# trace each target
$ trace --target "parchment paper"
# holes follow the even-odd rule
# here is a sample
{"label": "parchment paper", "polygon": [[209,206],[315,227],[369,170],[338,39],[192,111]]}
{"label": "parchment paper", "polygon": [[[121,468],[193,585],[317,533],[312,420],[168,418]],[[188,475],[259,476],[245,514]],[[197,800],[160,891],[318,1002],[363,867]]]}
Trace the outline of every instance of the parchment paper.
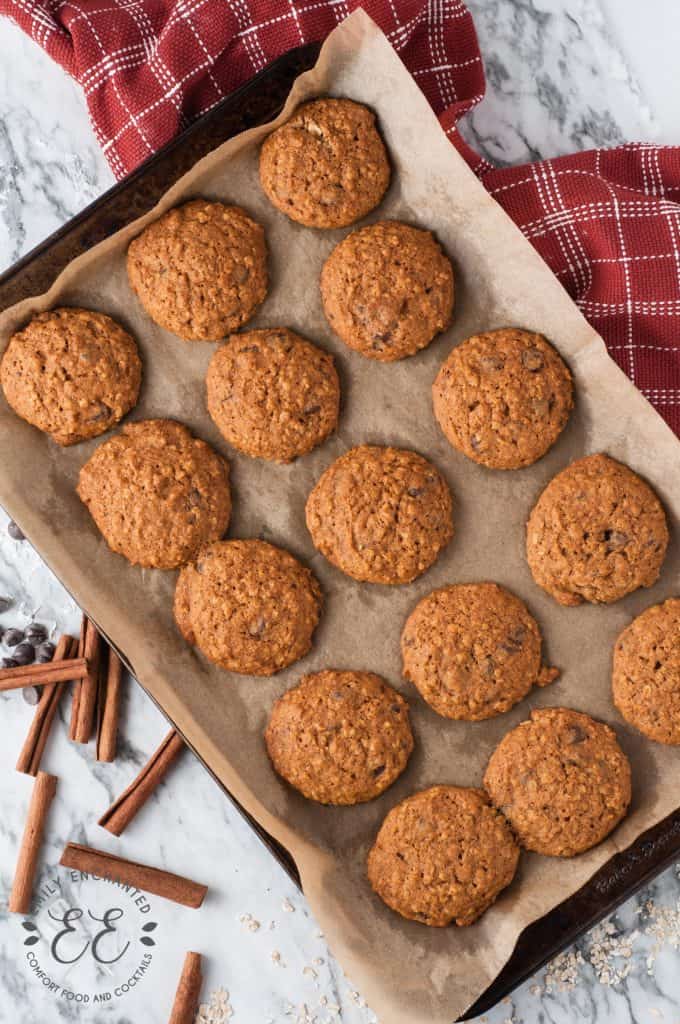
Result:
{"label": "parchment paper", "polygon": [[[677,806],[680,765],[676,750],[647,742],[624,724],[610,699],[610,657],[613,641],[634,614],[677,591],[678,559],[675,524],[680,504],[679,444],[674,435],[606,354],[605,347],[526,240],[487,194],[444,135],[425,99],[379,30],[360,10],[329,36],[315,69],[298,79],[279,122],[303,99],[326,93],[362,100],[376,110],[393,161],[394,181],[386,200],[370,219],[394,217],[433,229],[455,264],[457,294],[454,326],[417,357],[384,366],[352,353],[333,337],[322,316],[317,279],[325,256],[346,232],[317,232],[292,225],[266,202],[257,182],[257,151],[267,129],[252,129],[213,152],[168,192],[156,210],[74,261],[45,295],[20,303],[0,316],[0,345],[34,313],[58,304],[81,304],[114,315],[136,335],[144,355],[143,395],[133,417],[166,416],[182,420],[231,459],[236,506],[229,537],[260,536],[292,550],[317,573],[326,595],[325,613],[310,656],[272,679],[240,677],[212,667],[181,640],[171,618],[175,573],[136,570],[108,550],[74,491],[79,469],[100,441],[61,450],[0,403],[3,442],[0,500],[73,594],[127,656],[136,674],[229,790],[295,856],[307,897],[333,951],[384,1024],[450,1023],[482,992],[508,958],[522,929],[582,885],[608,858]],[[466,929],[433,929],[404,921],[372,895],[365,878],[365,856],[383,816],[398,800],[435,782],[479,786],[487,758],[503,734],[540,705],[567,705],[612,723],[635,768],[632,813],[610,839],[586,855],[567,862],[524,853],[516,881],[480,922]],[[200,195],[240,203],[265,225],[271,256],[271,292],[254,325],[288,325],[334,352],[344,388],[340,432],[319,450],[283,468],[237,455],[222,442],[204,407],[204,374],[215,345],[183,342],[157,328],[143,313],[127,286],[123,252],[145,223],[182,199]],[[611,607],[561,608],[534,584],[525,562],[523,525],[545,482],[577,456],[604,450],[646,476],[665,502],[673,535],[660,583]],[[315,553],[304,524],[305,498],[322,471],[347,448],[362,441],[412,447],[431,458],[447,477],[455,497],[456,537],[432,570],[413,584],[397,588],[355,584]],[[544,630],[547,662],[562,668],[562,679],[495,720],[470,725],[436,717],[400,675],[399,636],[404,619],[418,599],[437,585],[495,579],[525,599]],[[376,670],[410,698],[417,746],[407,772],[382,798],[357,808],[328,809],[306,801],[276,779],[265,755],[261,733],[273,700],[308,671],[334,666]],[[543,332],[559,348],[574,372],[578,407],[555,449],[533,468],[495,473],[474,465],[448,447],[433,421],[429,386],[452,346],[474,332],[516,324]],[[559,211],[559,183],[546,181],[546,193]]]}

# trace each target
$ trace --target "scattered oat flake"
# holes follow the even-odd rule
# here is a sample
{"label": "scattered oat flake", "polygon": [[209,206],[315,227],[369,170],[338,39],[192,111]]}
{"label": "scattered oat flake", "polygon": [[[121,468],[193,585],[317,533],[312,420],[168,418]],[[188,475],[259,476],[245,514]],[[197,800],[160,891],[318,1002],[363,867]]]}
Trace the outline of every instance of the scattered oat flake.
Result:
{"label": "scattered oat flake", "polygon": [[638,930],[626,935],[619,933],[614,922],[608,921],[596,926],[589,935],[590,945],[587,951],[587,958],[594,970],[598,980],[602,985],[609,986],[620,984],[629,974],[632,968],[633,945],[639,936]]}
{"label": "scattered oat flake", "polygon": [[317,979],[317,973],[312,966],[307,965],[303,969],[303,975],[310,977],[313,979]]}
{"label": "scattered oat flake", "polygon": [[287,897],[282,902],[282,911],[289,913],[295,913],[295,907]]}
{"label": "scattered oat flake", "polygon": [[240,921],[243,927],[252,932],[258,931],[260,927],[260,922],[252,917],[248,912],[240,916]]}
{"label": "scattered oat flake", "polygon": [[286,966],[285,962],[282,957],[280,952],[277,950],[272,950],[271,954],[271,958],[272,962],[282,967]]}
{"label": "scattered oat flake", "polygon": [[224,1024],[232,1018],[233,1012],[229,998],[229,992],[223,988],[218,988],[211,993],[208,1002],[199,1006],[198,1013],[195,1020],[195,1024]]}
{"label": "scattered oat flake", "polygon": [[580,967],[585,962],[579,950],[562,953],[549,964],[544,977],[544,985],[546,993],[569,991],[575,987],[579,978]]}

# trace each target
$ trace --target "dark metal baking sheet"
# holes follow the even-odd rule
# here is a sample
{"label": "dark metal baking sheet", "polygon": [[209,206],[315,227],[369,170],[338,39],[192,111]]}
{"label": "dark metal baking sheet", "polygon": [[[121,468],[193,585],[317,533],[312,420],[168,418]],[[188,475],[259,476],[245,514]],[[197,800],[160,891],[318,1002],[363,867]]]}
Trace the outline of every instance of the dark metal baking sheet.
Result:
{"label": "dark metal baking sheet", "polygon": [[[223,101],[203,117],[0,276],[0,310],[27,297],[44,292],[71,260],[153,207],[163,193],[204,155],[237,133],[273,118],[281,109],[294,78],[315,64],[320,45],[310,44],[287,53]],[[465,1020],[485,1012],[676,859],[680,858],[680,809],[641,836],[629,847],[606,863],[583,888],[523,931],[512,955],[495,980],[468,1011]],[[225,788],[221,786],[286,872],[299,885],[298,873],[292,856],[245,811]]]}

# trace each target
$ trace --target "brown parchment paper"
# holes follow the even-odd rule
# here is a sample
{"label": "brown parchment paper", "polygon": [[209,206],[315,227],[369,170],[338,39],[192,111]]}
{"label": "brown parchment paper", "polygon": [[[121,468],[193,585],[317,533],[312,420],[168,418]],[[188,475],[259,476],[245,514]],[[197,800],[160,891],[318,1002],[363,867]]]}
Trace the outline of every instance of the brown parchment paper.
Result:
{"label": "brown parchment paper", "polygon": [[[418,356],[395,364],[380,365],[351,352],[333,337],[322,315],[317,281],[323,260],[345,232],[317,232],[292,225],[266,202],[257,180],[257,148],[267,129],[249,130],[209,155],[169,191],[155,211],[88,252],[68,267],[47,293],[8,309],[0,316],[0,350],[31,314],[58,304],[82,304],[114,315],[136,335],[143,351],[145,374],[142,399],[133,417],[166,416],[181,419],[228,456],[232,464],[235,506],[231,537],[260,536],[290,549],[317,573],[326,595],[325,613],[310,656],[272,679],[248,678],[219,671],[186,646],[174,628],[171,611],[175,574],[134,569],[108,550],[74,493],[78,471],[99,441],[62,451],[0,404],[2,438],[0,500],[74,595],[126,654],[138,677],[229,790],[295,856],[307,897],[333,951],[384,1024],[448,1024],[484,990],[508,958],[522,929],[582,885],[609,858],[677,806],[680,768],[676,750],[648,743],[626,726],[611,705],[609,673],[612,643],[634,614],[678,590],[677,514],[680,509],[679,445],[674,435],[607,355],[604,346],[535,252],[478,182],[442,132],[425,99],[379,30],[360,10],[331,34],[314,69],[298,78],[279,122],[303,99],[325,93],[352,97],[375,108],[393,161],[394,183],[374,218],[395,217],[433,229],[456,265],[457,294],[454,326]],[[634,802],[629,816],[608,842],[570,862],[524,854],[514,883],[480,922],[466,929],[432,929],[400,919],[369,892],[364,869],[366,853],[384,814],[405,795],[433,783],[480,785],[486,760],[503,734],[539,705],[568,705],[612,723],[634,767]],[[320,449],[290,466],[277,466],[235,455],[222,441],[204,408],[204,374],[215,345],[183,342],[157,328],[142,312],[127,285],[123,256],[128,242],[149,219],[181,200],[198,195],[240,203],[265,225],[270,249],[271,291],[255,325],[288,325],[334,352],[342,379],[343,405],[339,433]],[[664,500],[673,535],[660,582],[610,607],[561,608],[533,583],[524,556],[525,518],[547,480],[576,457],[603,449],[646,476]],[[456,537],[434,567],[416,583],[398,588],[356,584],[328,565],[312,546],[304,524],[305,497],[326,466],[347,448],[362,441],[412,447],[431,458],[447,477],[455,497]],[[306,802],[279,782],[268,765],[261,736],[273,700],[308,671],[333,666],[376,670],[410,697],[417,745],[407,773],[380,799],[356,808],[330,809]],[[562,667],[562,678],[499,719],[473,724],[446,721],[432,712],[400,676],[399,637],[404,618],[419,598],[438,585],[494,579],[523,597],[543,627],[548,663]],[[430,388],[437,369],[454,344],[476,331],[517,324],[546,333],[566,358],[575,376],[578,403],[570,425],[556,447],[534,467],[516,472],[492,472],[474,465],[448,447],[432,419]],[[559,209],[558,186],[545,184]]]}

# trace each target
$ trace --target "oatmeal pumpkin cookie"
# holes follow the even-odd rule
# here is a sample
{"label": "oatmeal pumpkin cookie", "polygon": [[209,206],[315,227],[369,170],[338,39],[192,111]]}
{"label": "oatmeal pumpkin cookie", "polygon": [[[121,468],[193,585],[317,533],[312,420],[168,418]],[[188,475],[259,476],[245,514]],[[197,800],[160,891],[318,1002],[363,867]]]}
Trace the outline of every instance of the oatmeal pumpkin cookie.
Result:
{"label": "oatmeal pumpkin cookie", "polygon": [[26,327],[12,336],[0,363],[0,379],[7,402],[19,416],[51,437],[58,444],[66,446],[101,435],[121,420],[136,405],[141,382],[142,366],[135,340],[115,320],[101,313],[83,309],[62,307],[36,315]]}
{"label": "oatmeal pumpkin cookie", "polygon": [[555,442],[566,425],[573,403],[572,375],[556,350],[539,334],[523,330],[507,328],[473,336],[454,348],[442,366],[433,386],[434,411],[440,427],[451,444],[473,461],[494,469],[514,469],[530,465],[540,459]]}
{"label": "oatmeal pumpkin cookie", "polygon": [[206,443],[194,437],[184,425],[171,420],[148,420],[127,424],[119,434],[100,445],[81,469],[77,491],[110,548],[138,566],[165,569],[175,568],[194,558],[203,545],[221,537],[228,527],[231,510],[228,463]]}
{"label": "oatmeal pumpkin cookie", "polygon": [[527,695],[534,685],[543,686],[553,681],[559,674],[559,670],[543,666],[541,660],[541,635],[537,623],[521,600],[504,588],[494,583],[453,585],[433,591],[418,603],[404,626],[401,642],[404,676],[416,686],[423,697],[437,713],[449,718],[472,721],[485,719],[505,712]]}
{"label": "oatmeal pumpkin cookie", "polygon": [[470,925],[484,913],[513,879],[519,859],[519,848],[505,819],[489,802],[485,792],[476,789],[439,785],[417,793],[396,805],[385,818],[368,858],[368,876],[372,888],[389,907],[406,918],[432,926],[445,927],[453,921],[459,926]]}
{"label": "oatmeal pumpkin cookie", "polygon": [[492,755],[485,772],[484,785],[494,805],[501,810],[510,823],[521,844],[528,849],[545,855],[570,857],[586,851],[600,842],[616,827],[626,814],[631,798],[631,774],[629,762],[619,745],[612,729],[585,714],[563,708],[545,708],[532,712],[529,720],[523,722],[505,736]]}
{"label": "oatmeal pumpkin cookie", "polygon": [[614,703],[626,720],[651,740],[667,744],[680,744],[680,598],[671,598],[644,611],[625,628],[617,639],[614,650],[612,683]]}
{"label": "oatmeal pumpkin cookie", "polygon": [[184,567],[179,575],[175,592],[174,613],[178,628],[189,644],[197,646],[209,660],[230,671],[268,677],[301,658],[311,649],[312,636],[319,620],[322,602],[321,590],[313,574],[287,551],[258,539],[217,542],[205,547],[194,562]]}
{"label": "oatmeal pumpkin cookie", "polygon": [[404,770],[413,748],[407,701],[377,675],[368,672],[325,670],[304,677],[298,685],[284,694],[274,705],[265,734],[267,750],[275,771],[307,798],[326,804],[349,805],[371,800],[389,787]]}
{"label": "oatmeal pumpkin cookie", "polygon": [[325,98],[306,103],[299,107],[288,121],[269,135],[261,148],[259,170],[262,188],[274,206],[294,221],[313,228],[337,228],[346,226],[363,217],[379,204],[389,185],[390,167],[385,147],[376,127],[374,114],[365,106],[346,99]]}
{"label": "oatmeal pumpkin cookie", "polygon": [[386,362],[410,356],[429,345],[435,336],[449,327],[453,307],[454,281],[451,263],[431,233],[393,220],[367,226],[351,233],[334,249],[324,264],[321,276],[321,293],[325,315],[331,327],[349,347],[370,358]]}
{"label": "oatmeal pumpkin cookie", "polygon": [[612,603],[640,587],[649,587],[657,581],[668,543],[668,530],[663,507],[651,487],[629,468],[603,454],[596,454],[576,461],[554,477],[543,491],[530,515],[527,526],[527,559],[535,581],[562,605],[577,605],[585,601],[596,603]]}
{"label": "oatmeal pumpkin cookie", "polygon": [[306,520],[314,545],[332,564],[356,580],[387,584],[398,584],[410,582],[429,568],[453,535],[452,500],[447,484],[436,468],[421,455],[402,449],[366,445],[352,448],[328,467],[309,496],[306,507]]}
{"label": "oatmeal pumpkin cookie", "polygon": [[197,199],[172,209],[147,226],[128,248],[127,268],[130,284],[149,316],[163,328],[187,340],[220,340],[246,323],[264,300],[267,290],[267,256],[263,228],[238,207]]}
{"label": "oatmeal pumpkin cookie", "polygon": [[340,396],[340,387],[332,356],[286,328],[267,328],[234,335],[216,351],[210,363],[206,378],[208,411],[224,438],[237,449],[251,456],[286,463],[310,451],[325,440],[337,425]]}

